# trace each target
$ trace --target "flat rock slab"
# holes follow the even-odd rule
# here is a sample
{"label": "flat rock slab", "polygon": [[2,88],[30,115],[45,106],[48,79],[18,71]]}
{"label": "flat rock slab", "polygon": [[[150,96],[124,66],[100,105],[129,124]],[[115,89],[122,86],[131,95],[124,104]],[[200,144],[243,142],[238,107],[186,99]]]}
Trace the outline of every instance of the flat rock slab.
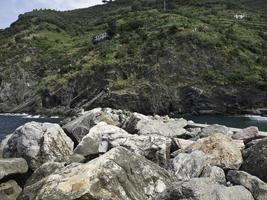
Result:
{"label": "flat rock slab", "polygon": [[259,137],[259,129],[256,127],[247,127],[249,128],[242,129],[238,131],[234,134],[232,136],[233,139],[238,140],[243,140],[244,142],[248,142],[258,137]]}
{"label": "flat rock slab", "polygon": [[8,159],[0,159],[0,180],[5,177],[11,175],[19,174],[23,174],[27,173],[28,169],[28,166],[26,160],[22,158],[12,158]]}

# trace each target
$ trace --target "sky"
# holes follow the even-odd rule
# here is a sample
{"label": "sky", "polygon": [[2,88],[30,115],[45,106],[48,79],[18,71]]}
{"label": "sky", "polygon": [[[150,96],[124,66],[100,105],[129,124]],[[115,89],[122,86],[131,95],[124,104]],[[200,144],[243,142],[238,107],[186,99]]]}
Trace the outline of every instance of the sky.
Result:
{"label": "sky", "polygon": [[12,23],[17,20],[19,14],[23,14],[23,13],[31,11],[34,9],[38,9],[43,8],[59,10],[70,10],[80,8],[89,7],[97,4],[101,4],[103,0],[0,0],[0,29],[3,29],[9,27],[11,23]]}

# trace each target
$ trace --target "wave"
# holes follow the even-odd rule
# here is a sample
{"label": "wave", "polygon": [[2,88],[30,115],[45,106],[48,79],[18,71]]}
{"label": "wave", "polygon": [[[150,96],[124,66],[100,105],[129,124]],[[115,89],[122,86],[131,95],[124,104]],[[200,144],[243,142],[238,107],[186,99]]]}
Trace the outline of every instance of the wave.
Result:
{"label": "wave", "polygon": [[246,117],[253,121],[267,121],[267,117],[265,117],[258,115],[245,115],[245,117]]}
{"label": "wave", "polygon": [[46,118],[57,119],[61,118],[59,116],[55,116],[47,117],[39,115],[32,115],[25,113],[0,113],[0,116],[16,117],[18,117],[31,119]]}

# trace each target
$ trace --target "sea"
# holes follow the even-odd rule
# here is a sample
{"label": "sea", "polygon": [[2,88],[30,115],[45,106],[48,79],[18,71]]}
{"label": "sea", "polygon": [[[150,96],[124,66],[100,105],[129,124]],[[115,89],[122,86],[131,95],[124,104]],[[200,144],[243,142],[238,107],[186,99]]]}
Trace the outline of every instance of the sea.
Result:
{"label": "sea", "polygon": [[[184,117],[188,120],[191,120],[197,123],[208,124],[219,124],[224,125],[229,127],[240,128],[245,128],[251,126],[256,126],[258,127],[260,131],[266,131],[267,133],[267,117],[265,117],[254,115],[233,116],[213,115],[199,115],[201,116]],[[19,127],[24,124],[28,122],[34,121],[37,122],[43,122],[58,123],[63,119],[56,116],[54,117],[42,117],[37,115],[35,116],[30,115],[26,114],[0,114],[0,142],[7,135],[13,132]]]}

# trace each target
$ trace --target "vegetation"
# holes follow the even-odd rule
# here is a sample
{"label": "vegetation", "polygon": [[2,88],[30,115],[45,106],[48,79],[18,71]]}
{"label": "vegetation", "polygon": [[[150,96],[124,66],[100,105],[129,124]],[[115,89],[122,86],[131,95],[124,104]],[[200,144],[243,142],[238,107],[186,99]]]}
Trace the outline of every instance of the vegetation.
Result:
{"label": "vegetation", "polygon": [[[18,20],[7,29],[0,32],[0,80],[9,80],[19,76],[38,92],[48,91],[55,92],[79,77],[93,77],[100,73],[107,74],[105,81],[111,86],[113,91],[124,93],[131,92],[139,92],[156,84],[175,85],[196,85],[204,87],[249,85],[263,90],[267,88],[267,27],[266,4],[264,0],[251,1],[245,0],[192,0],[188,1],[180,0],[167,0],[167,10],[163,11],[163,0],[118,0],[102,6],[63,12],[51,10],[37,10],[21,15]],[[93,37],[106,31],[112,38],[94,45],[92,41]],[[245,19],[235,19],[235,14],[245,14]],[[111,72],[116,74],[110,77]]]}

